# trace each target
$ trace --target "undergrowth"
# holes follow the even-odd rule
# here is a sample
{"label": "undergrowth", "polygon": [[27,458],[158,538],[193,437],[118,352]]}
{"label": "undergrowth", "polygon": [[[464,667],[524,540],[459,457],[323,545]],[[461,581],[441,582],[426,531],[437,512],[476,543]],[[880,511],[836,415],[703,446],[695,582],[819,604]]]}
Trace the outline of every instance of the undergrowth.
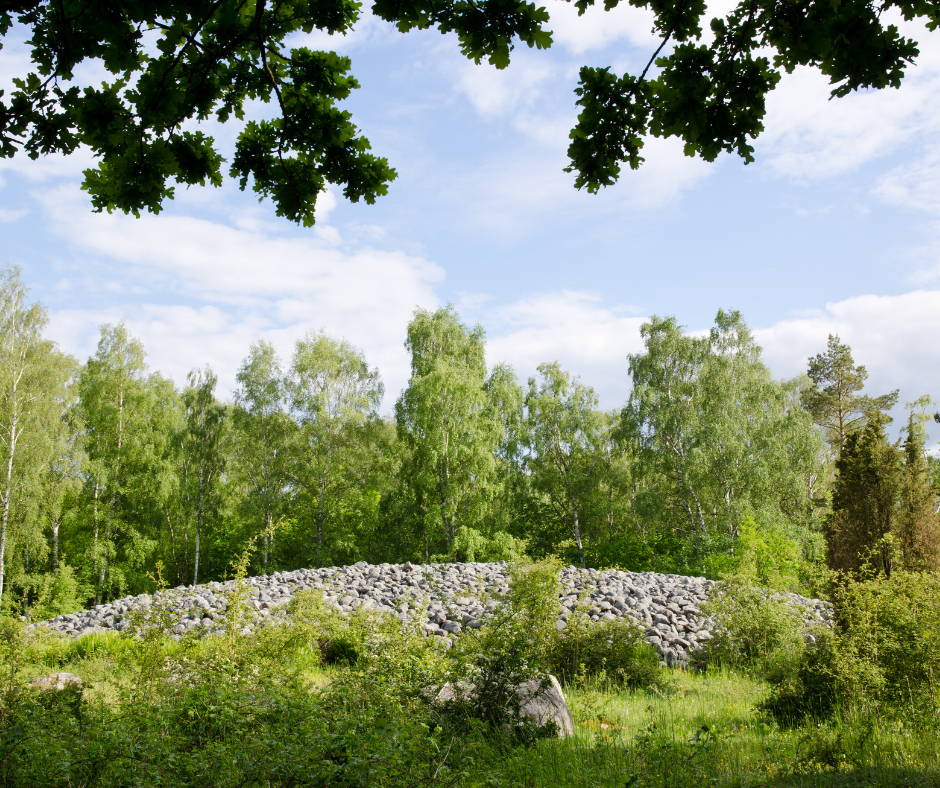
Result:
{"label": "undergrowth", "polygon": [[[767,643],[733,665],[712,662],[703,673],[659,668],[632,627],[582,626],[575,616],[564,631],[555,630],[555,566],[547,564],[514,567],[510,595],[498,601],[489,627],[462,636],[453,646],[395,618],[364,610],[344,618],[314,593],[298,594],[286,619],[243,636],[238,620],[215,636],[169,637],[156,612],[136,633],[96,633],[73,640],[26,630],[18,619],[0,619],[0,786],[302,786],[516,786],[696,788],[707,786],[927,786],[939,784],[937,705],[931,705],[929,677],[937,645],[917,639],[918,666],[901,657],[899,633],[909,633],[910,610],[889,617],[884,600],[890,592],[914,600],[912,586],[852,588],[851,597],[866,626],[836,631],[829,642],[754,637]],[[564,740],[522,723],[512,710],[512,683],[552,670],[561,676],[575,722],[575,735]],[[870,656],[873,643],[892,658],[874,664],[885,678],[877,694],[851,696],[842,686],[854,663],[843,658],[848,646]],[[28,685],[32,678],[55,670],[75,673],[85,681],[81,692],[43,692]],[[433,700],[445,681],[473,688],[455,710]],[[799,702],[826,687],[835,688],[825,708]],[[778,712],[786,691],[796,699],[787,715]]]}

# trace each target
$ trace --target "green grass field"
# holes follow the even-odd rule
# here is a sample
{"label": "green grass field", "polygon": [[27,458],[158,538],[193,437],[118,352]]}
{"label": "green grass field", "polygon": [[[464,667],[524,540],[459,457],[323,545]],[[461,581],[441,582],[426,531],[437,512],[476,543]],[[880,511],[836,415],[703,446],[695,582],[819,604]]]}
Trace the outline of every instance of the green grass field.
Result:
{"label": "green grass field", "polygon": [[576,738],[568,741],[548,741],[506,759],[503,785],[592,787],[633,785],[666,788],[691,786],[940,786],[940,763],[937,741],[925,731],[917,731],[878,717],[843,719],[839,717],[823,725],[812,721],[793,729],[783,729],[754,708],[766,693],[766,686],[745,676],[723,671],[702,676],[688,672],[670,671],[666,691],[626,690],[608,687],[568,688],[568,699],[576,721]]}
{"label": "green grass field", "polygon": [[[576,724],[576,736],[565,740],[549,739],[516,748],[483,736],[445,734],[435,739],[437,751],[427,753],[427,770],[417,770],[413,780],[381,782],[375,784],[585,788],[754,786],[844,787],[865,786],[940,786],[940,757],[935,724],[913,725],[894,714],[854,711],[822,723],[807,721],[795,728],[783,728],[756,708],[768,691],[767,685],[742,673],[714,669],[704,674],[665,669],[659,688],[628,690],[601,679],[569,684],[565,690]],[[86,682],[85,700],[102,714],[126,715],[128,700],[140,679],[139,646],[116,634],[97,634],[74,641],[54,639],[26,653],[20,676],[25,679],[54,669],[76,673]],[[350,668],[322,667],[310,652],[302,649],[280,654],[286,672],[295,671],[315,710],[318,696],[345,676]],[[158,645],[159,659],[200,661],[217,648],[210,640],[181,645],[168,640]],[[232,736],[245,735],[234,726]]]}

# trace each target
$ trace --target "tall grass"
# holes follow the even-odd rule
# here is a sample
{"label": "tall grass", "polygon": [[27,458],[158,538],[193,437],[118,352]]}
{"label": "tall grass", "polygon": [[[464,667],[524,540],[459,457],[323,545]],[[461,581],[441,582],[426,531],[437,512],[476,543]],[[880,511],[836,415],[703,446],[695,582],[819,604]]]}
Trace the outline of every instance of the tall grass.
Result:
{"label": "tall grass", "polygon": [[[927,700],[932,684],[920,682],[921,698],[908,691],[907,706],[877,701],[905,696],[896,694],[845,696],[822,717],[773,715],[767,702],[781,685],[771,686],[776,664],[760,649],[747,665],[730,660],[703,673],[652,668],[658,675],[638,686],[616,665],[646,664],[642,650],[615,646],[617,638],[633,635],[598,628],[574,650],[550,627],[533,639],[541,598],[556,598],[537,570],[519,576],[519,600],[500,612],[502,625],[466,639],[448,651],[440,639],[421,637],[418,627],[365,611],[343,618],[313,594],[295,599],[289,620],[243,636],[235,625],[218,635],[173,639],[150,627],[139,638],[126,633],[96,633],[76,639],[26,633],[19,622],[0,618],[0,786],[191,786],[279,788],[285,786],[427,788],[500,786],[526,788],[835,788],[940,786],[940,722]],[[551,660],[560,643],[574,657],[566,692],[575,722],[575,735],[565,740],[502,735],[511,725],[479,715],[457,723],[430,700],[443,682]],[[77,673],[86,683],[78,704],[26,689],[31,679],[52,669]],[[877,597],[878,629],[855,627],[855,635],[896,631]],[[882,660],[890,689],[906,662]],[[798,689],[805,694],[815,686],[802,680]],[[820,673],[844,681],[848,673]]]}

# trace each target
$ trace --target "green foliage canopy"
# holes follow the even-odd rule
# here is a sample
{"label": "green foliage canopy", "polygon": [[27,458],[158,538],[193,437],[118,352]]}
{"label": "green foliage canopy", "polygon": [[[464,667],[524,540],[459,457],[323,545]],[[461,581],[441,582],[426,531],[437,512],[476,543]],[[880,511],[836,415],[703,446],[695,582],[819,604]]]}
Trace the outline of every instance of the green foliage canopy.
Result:
{"label": "green foliage canopy", "polygon": [[[882,14],[896,9],[905,19],[924,18],[932,31],[940,18],[934,4],[904,1],[808,2],[782,4],[765,0],[743,0],[727,16],[710,20],[710,37],[703,29],[708,6],[703,0],[692,2],[630,0],[630,5],[651,10],[655,15],[653,31],[662,41],[639,75],[612,73],[610,67],[582,67],[576,101],[582,109],[571,135],[569,171],[577,172],[576,186],[594,192],[617,181],[623,163],[636,170],[641,164],[645,136],[676,137],[683,141],[685,153],[713,161],[721,152],[736,153],[748,163],[754,160],[752,142],[763,130],[767,94],[777,86],[783,71],[791,72],[798,66],[814,66],[831,80],[833,97],[841,97],[860,89],[898,88],[906,69],[920,53],[916,41],[901,36],[896,25],[884,23]],[[581,15],[595,0],[574,0]],[[618,5],[620,0],[604,0],[606,11]],[[670,44],[673,51],[658,56]]]}
{"label": "green foliage canopy", "polygon": [[[96,211],[159,212],[177,185],[220,185],[223,160],[212,137],[193,127],[193,122],[243,120],[228,174],[274,203],[277,215],[307,226],[314,224],[316,200],[328,183],[339,184],[348,200],[373,202],[397,175],[385,159],[370,153],[370,144],[338,104],[359,86],[347,57],[288,44],[293,35],[315,31],[346,34],[360,17],[360,4],[354,0],[278,0],[153,0],[138,2],[19,0],[0,9],[0,35],[7,36],[15,22],[29,29],[33,71],[17,76],[11,97],[0,101],[0,156],[68,154],[84,144],[100,161],[85,172],[84,184]],[[861,89],[898,87],[919,46],[881,18],[890,9],[935,29],[939,15],[934,5],[901,0],[778,4],[765,0],[744,0],[723,18],[713,18],[705,31],[706,2],[630,0],[630,5],[651,10],[660,44],[639,74],[616,75],[609,67],[582,67],[577,95],[581,109],[568,152],[576,186],[594,192],[617,181],[623,163],[638,168],[645,137],[679,137],[687,153],[711,161],[725,151],[753,161],[752,140],[762,132],[767,94],[798,65],[815,66],[832,81],[834,97]],[[517,40],[537,49],[552,45],[547,9],[521,0],[376,0],[371,11],[403,32],[431,28],[456,33],[462,55],[505,69]],[[101,84],[82,84],[77,68],[90,60],[109,73]],[[246,101],[275,104],[274,117],[245,121]],[[580,15],[596,1],[574,0]],[[616,7],[620,0],[604,0],[605,11]]]}

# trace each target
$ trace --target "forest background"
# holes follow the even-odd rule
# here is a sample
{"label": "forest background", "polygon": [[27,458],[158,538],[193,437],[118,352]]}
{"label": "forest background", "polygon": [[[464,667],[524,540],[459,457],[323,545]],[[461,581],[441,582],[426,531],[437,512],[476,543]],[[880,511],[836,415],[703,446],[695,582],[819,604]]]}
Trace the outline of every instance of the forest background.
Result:
{"label": "forest background", "polygon": [[384,392],[380,374],[353,344],[322,331],[309,331],[285,360],[263,339],[247,348],[231,403],[217,399],[215,370],[194,368],[183,387],[148,368],[145,349],[123,324],[102,326],[97,351],[81,364],[44,336],[48,315],[30,296],[17,268],[4,270],[0,298],[0,442],[3,450],[0,539],[0,591],[4,602],[48,615],[155,588],[160,579],[177,586],[228,577],[235,557],[253,544],[253,573],[358,562],[497,560],[554,555],[577,565],[725,577],[744,570],[765,585],[818,594],[825,566],[855,570],[862,554],[881,549],[886,573],[894,561],[915,569],[940,567],[940,462],[928,452],[925,424],[935,415],[928,395],[908,404],[909,418],[893,444],[886,431],[899,393],[863,394],[867,373],[835,335],[808,364],[805,376],[774,381],[741,314],[720,310],[708,335],[688,335],[674,318],[653,317],[641,328],[644,350],[628,357],[632,391],[622,409],[603,411],[592,387],[549,360],[524,384],[507,364],[487,364],[485,330],[462,322],[454,307],[415,311],[404,343],[411,357],[411,376],[390,417],[379,412]]}

